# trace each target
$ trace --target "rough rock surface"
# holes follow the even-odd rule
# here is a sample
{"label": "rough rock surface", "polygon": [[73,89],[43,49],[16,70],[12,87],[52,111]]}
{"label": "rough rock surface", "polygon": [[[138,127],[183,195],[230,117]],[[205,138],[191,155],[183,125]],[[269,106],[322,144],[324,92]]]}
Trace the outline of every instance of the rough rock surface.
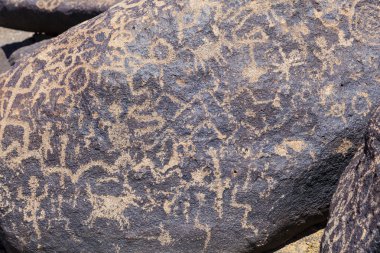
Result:
{"label": "rough rock surface", "polygon": [[58,34],[63,32],[70,28],[103,12],[113,5],[121,1],[122,0],[98,0],[94,1],[90,0],[0,0],[0,26],[27,31],[39,32],[43,32],[51,34]]}
{"label": "rough rock surface", "polygon": [[53,39],[46,48],[0,77],[0,213],[0,225],[3,240],[9,245],[26,252],[259,252],[278,246],[306,228],[327,218],[329,202],[341,173],[348,164],[359,144],[365,129],[372,106],[380,101],[379,78],[379,34],[374,21],[374,1],[332,1],[323,5],[313,1],[278,0],[274,1],[168,1],[127,1]]}
{"label": "rough rock surface", "polygon": [[380,167],[380,106],[374,115],[368,132],[366,135],[364,147],[358,152],[343,173],[331,204],[330,218],[321,245],[321,252],[332,252],[336,253],[345,252],[380,252]]}
{"label": "rough rock surface", "polygon": [[10,64],[3,50],[0,47],[0,74],[10,69]]}

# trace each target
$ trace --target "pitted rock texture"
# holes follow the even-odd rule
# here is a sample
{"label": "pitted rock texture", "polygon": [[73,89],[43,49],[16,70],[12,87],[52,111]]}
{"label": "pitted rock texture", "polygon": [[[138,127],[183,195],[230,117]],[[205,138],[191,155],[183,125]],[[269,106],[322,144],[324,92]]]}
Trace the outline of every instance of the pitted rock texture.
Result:
{"label": "pitted rock texture", "polygon": [[76,25],[84,21],[94,17],[105,11],[114,5],[120,2],[122,0],[50,0],[0,0],[0,26],[21,30],[37,32],[44,32],[50,34],[59,34]]}
{"label": "pitted rock texture", "polygon": [[321,249],[321,253],[334,252],[369,252],[371,253],[380,252],[380,170],[380,106],[374,115],[368,132],[366,135],[364,147],[355,156],[355,157],[343,173],[331,204],[330,218],[322,240]]}
{"label": "pitted rock texture", "polygon": [[[76,27],[54,39],[45,48],[0,77],[0,169],[0,228],[7,244],[25,252],[261,252],[277,247],[305,229],[326,219],[330,200],[340,175],[359,146],[372,108],[380,100],[379,79],[379,48],[375,38],[378,31],[371,18],[374,2],[330,1],[323,5],[316,2],[283,0],[271,1],[125,1],[99,16]],[[366,30],[357,30],[357,25],[367,21]]]}

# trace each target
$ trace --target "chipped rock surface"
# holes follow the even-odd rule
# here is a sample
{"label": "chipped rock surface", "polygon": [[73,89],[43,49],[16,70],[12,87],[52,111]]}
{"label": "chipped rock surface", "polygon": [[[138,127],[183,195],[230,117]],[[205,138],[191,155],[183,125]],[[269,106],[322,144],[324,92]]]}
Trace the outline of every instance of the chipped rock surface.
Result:
{"label": "chipped rock surface", "polygon": [[334,194],[331,205],[330,216],[323,238],[321,248],[321,253],[336,252],[380,252],[380,232],[379,228],[380,220],[380,124],[380,106],[372,118],[370,126],[365,138],[365,144],[355,156],[340,178],[339,184],[337,190]]}
{"label": "chipped rock surface", "polygon": [[37,32],[44,32],[50,34],[58,34],[63,32],[70,28],[103,12],[113,5],[121,1],[122,0],[0,0],[0,26],[16,29]]}
{"label": "chipped rock surface", "polygon": [[379,33],[374,21],[378,14],[378,1],[300,1],[286,0],[264,1],[166,1],[124,1],[99,16],[72,29],[48,43],[40,52],[36,52],[0,77],[0,236],[7,246],[23,252],[261,252],[278,247],[303,230],[326,219],[330,200],[341,173],[357,150],[368,122],[370,110],[379,102]]}

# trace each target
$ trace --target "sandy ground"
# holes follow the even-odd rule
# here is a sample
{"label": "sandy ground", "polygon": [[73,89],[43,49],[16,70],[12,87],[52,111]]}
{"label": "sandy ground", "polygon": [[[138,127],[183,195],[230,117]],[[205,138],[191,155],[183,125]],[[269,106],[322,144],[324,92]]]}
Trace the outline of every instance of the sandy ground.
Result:
{"label": "sandy ground", "polygon": [[[0,60],[3,66],[10,63],[12,65],[17,61],[21,60],[24,57],[38,49],[38,45],[37,47],[31,46],[43,40],[51,38],[52,37],[42,34],[36,34],[32,32],[27,32],[9,29],[0,27],[0,56]],[[0,72],[6,70],[6,68],[0,68]],[[9,59],[7,61],[5,57]]]}
{"label": "sandy ground", "polygon": [[295,242],[290,244],[283,248],[275,252],[276,253],[319,253],[320,247],[320,243],[323,233],[324,230],[320,230],[315,233],[301,239]]}
{"label": "sandy ground", "polygon": [[20,42],[24,40],[33,36],[33,33],[31,32],[27,32],[9,29],[1,27],[0,28],[0,47],[3,47],[4,45],[11,44],[16,42]]}

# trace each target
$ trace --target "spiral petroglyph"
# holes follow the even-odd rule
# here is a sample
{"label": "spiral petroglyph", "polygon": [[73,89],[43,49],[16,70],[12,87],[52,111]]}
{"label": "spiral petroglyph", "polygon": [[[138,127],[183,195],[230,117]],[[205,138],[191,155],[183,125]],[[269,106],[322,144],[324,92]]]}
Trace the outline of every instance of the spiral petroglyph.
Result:
{"label": "spiral petroglyph", "polygon": [[373,45],[380,45],[380,5],[379,1],[363,0],[365,1],[358,1],[354,8],[354,14],[352,20],[352,33],[354,34],[355,38],[366,43]]}

